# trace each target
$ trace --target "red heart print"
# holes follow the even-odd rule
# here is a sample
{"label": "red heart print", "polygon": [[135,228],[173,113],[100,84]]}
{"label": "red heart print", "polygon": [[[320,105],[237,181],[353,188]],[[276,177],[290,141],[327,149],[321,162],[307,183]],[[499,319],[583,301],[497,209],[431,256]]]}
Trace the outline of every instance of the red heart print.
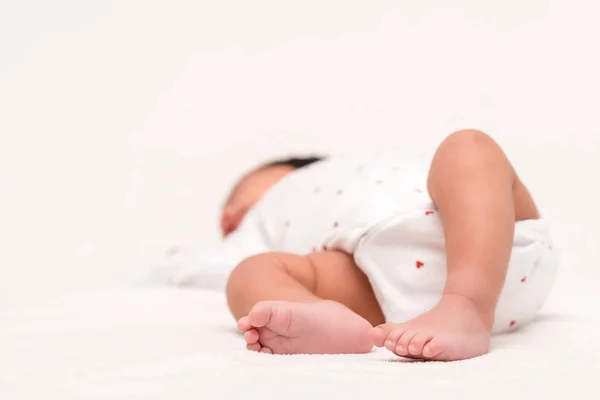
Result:
{"label": "red heart print", "polygon": [[509,326],[510,327],[512,328],[513,327],[516,325],[516,321],[515,320],[511,320],[513,321],[510,321]]}
{"label": "red heart print", "polygon": [[520,281],[523,283],[525,283],[527,279],[527,277],[525,276],[523,277],[522,277]]}
{"label": "red heart print", "polygon": [[424,266],[424,263],[420,261],[416,261],[416,268],[419,269]]}
{"label": "red heart print", "polygon": [[337,191],[337,194],[340,195],[343,193],[343,189],[342,191],[341,189]]}
{"label": "red heart print", "polygon": [[334,228],[337,228],[339,225],[338,221],[334,221],[334,225],[333,223]]}
{"label": "red heart print", "polygon": [[426,215],[430,215],[434,213],[434,211],[428,210],[429,211],[425,211],[425,215],[428,216]]}

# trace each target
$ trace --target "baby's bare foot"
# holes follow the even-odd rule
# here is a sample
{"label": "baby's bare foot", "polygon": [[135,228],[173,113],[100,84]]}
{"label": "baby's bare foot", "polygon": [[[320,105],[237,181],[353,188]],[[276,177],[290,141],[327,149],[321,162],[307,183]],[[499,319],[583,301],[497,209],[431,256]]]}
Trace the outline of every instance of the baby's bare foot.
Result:
{"label": "baby's bare foot", "polygon": [[483,315],[479,311],[472,301],[462,296],[454,295],[449,295],[443,297],[435,308],[407,322],[398,324],[388,323],[374,327],[372,334],[373,342],[378,347],[385,347],[393,353],[404,357],[446,361],[463,360],[484,354],[489,351],[490,337],[490,330]]}
{"label": "baby's bare foot", "polygon": [[312,303],[298,303],[279,301],[264,301],[256,304],[250,311],[248,316],[241,318],[238,322],[238,328],[244,335],[249,350],[275,354],[322,354],[365,353],[370,351],[372,347],[372,341],[370,335],[372,328],[370,323],[346,307],[339,303],[331,301],[320,301]]}

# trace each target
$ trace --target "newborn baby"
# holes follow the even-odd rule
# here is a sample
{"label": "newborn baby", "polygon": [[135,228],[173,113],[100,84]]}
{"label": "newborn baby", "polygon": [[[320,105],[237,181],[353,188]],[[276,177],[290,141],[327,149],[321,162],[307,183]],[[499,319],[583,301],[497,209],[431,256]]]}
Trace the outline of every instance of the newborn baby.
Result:
{"label": "newborn baby", "polygon": [[225,238],[239,244],[260,243],[230,273],[226,288],[228,303],[249,350],[277,354],[369,353],[373,346],[384,347],[399,356],[432,360],[461,360],[481,355],[489,351],[491,332],[510,331],[530,321],[541,307],[552,286],[558,263],[548,235],[548,229],[527,189],[519,179],[501,148],[488,136],[478,131],[464,130],[452,134],[441,143],[432,158],[412,158],[390,154],[369,158],[294,159],[265,165],[244,176],[230,193],[223,210],[221,228]]}

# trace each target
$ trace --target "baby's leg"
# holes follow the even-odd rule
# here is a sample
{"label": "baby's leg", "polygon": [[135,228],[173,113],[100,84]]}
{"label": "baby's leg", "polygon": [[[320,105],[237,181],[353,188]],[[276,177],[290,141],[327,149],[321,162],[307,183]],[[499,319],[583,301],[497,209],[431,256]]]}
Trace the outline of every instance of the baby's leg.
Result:
{"label": "baby's leg", "polygon": [[241,263],[231,274],[227,287],[227,297],[230,308],[235,317],[239,319],[238,328],[245,333],[247,349],[277,354],[358,353],[368,352],[372,347],[371,332],[372,326],[385,320],[367,278],[357,267],[351,255],[339,252],[321,252],[305,256],[280,253],[267,253],[252,257]]}
{"label": "baby's leg", "polygon": [[490,333],[494,320],[495,306],[504,283],[513,241],[515,221],[538,218],[538,212],[527,190],[516,176],[504,153],[492,139],[481,132],[468,130],[455,133],[447,138],[440,146],[433,160],[428,181],[429,192],[439,212],[443,223],[447,258],[447,280],[442,299],[432,310],[403,324],[386,324],[374,329],[373,336],[375,345],[385,347],[399,355],[438,360],[455,360],[475,357],[489,351]]}

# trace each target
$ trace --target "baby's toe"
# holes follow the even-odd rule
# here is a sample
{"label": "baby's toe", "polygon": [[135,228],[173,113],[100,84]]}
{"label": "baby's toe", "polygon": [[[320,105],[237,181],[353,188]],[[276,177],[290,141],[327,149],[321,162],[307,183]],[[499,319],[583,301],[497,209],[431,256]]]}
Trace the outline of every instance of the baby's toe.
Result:
{"label": "baby's toe", "polygon": [[247,315],[246,316],[239,319],[237,325],[237,329],[241,332],[245,332],[253,328],[252,325],[249,324]]}
{"label": "baby's toe", "polygon": [[250,311],[248,315],[248,321],[252,326],[257,327],[263,327],[267,325],[270,321],[272,312],[271,303],[263,301],[256,304]]}
{"label": "baby's toe", "polygon": [[384,347],[386,339],[391,331],[395,325],[387,323],[389,324],[383,324],[373,328],[371,336],[373,342],[376,347]]}
{"label": "baby's toe", "polygon": [[386,339],[384,344],[385,348],[392,352],[395,352],[396,346],[398,342],[399,339],[404,332],[403,330],[399,329],[395,329],[390,332]]}
{"label": "baby's toe", "polygon": [[266,347],[262,347],[260,350],[261,353],[273,354],[273,352],[270,348]]}
{"label": "baby's toe", "polygon": [[432,339],[432,336],[425,333],[417,333],[412,339],[408,345],[408,352],[413,356],[418,356],[422,355],[424,346]]}
{"label": "baby's toe", "polygon": [[408,347],[410,342],[416,334],[417,332],[408,330],[410,331],[405,331],[399,339],[397,343],[395,351],[397,355],[404,356],[409,355],[409,352]]}
{"label": "baby's toe", "polygon": [[251,344],[257,343],[259,339],[259,334],[257,330],[253,329],[246,331],[244,335],[244,340],[245,338],[246,343]]}
{"label": "baby's toe", "polygon": [[445,349],[442,341],[435,337],[423,346],[422,355],[426,358],[434,359],[434,358],[438,359],[442,356]]}
{"label": "baby's toe", "polygon": [[258,343],[253,343],[251,344],[247,344],[246,347],[248,350],[257,352],[260,351],[261,347],[262,346]]}

